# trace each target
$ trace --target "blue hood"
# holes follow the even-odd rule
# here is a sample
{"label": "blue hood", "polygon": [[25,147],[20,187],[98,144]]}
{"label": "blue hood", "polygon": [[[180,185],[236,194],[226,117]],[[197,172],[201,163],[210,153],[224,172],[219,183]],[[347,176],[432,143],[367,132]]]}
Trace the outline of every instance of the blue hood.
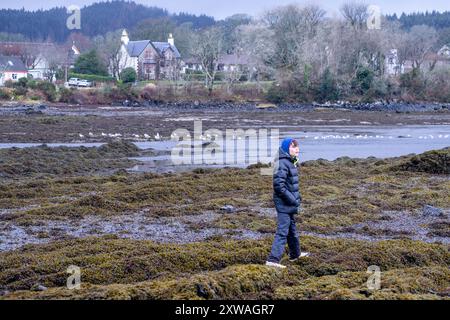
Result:
{"label": "blue hood", "polygon": [[294,139],[292,138],[287,138],[283,140],[281,144],[281,150],[282,150],[287,154],[289,155],[289,148],[291,144]]}

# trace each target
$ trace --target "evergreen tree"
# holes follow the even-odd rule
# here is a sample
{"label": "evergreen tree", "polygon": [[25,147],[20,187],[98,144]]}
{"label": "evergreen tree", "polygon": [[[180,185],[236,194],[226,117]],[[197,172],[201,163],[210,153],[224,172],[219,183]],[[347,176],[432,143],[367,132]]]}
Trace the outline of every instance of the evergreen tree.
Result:
{"label": "evergreen tree", "polygon": [[74,68],[75,73],[96,75],[105,76],[109,75],[108,74],[107,69],[97,54],[96,50],[92,50],[88,52],[80,55],[75,63]]}

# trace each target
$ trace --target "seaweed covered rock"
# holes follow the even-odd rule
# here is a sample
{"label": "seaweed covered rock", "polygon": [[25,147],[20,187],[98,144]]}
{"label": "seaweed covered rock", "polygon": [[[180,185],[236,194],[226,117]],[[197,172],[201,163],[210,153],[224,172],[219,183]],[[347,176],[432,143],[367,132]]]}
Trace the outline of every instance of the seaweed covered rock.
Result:
{"label": "seaweed covered rock", "polygon": [[113,154],[132,157],[133,156],[138,156],[140,150],[134,143],[122,140],[116,140],[108,143],[99,147],[98,149],[99,153],[109,154]]}
{"label": "seaweed covered rock", "polygon": [[340,300],[387,299],[437,299],[441,297],[445,297],[447,288],[450,283],[450,271],[447,267],[438,266],[426,268],[416,268],[396,269],[383,271],[380,290],[369,290],[367,284],[368,276],[366,272],[343,272],[336,275],[309,278],[297,285],[293,286],[280,286],[275,291],[275,299],[290,299]]}
{"label": "seaweed covered rock", "polygon": [[126,157],[138,156],[140,152],[138,147],[132,143],[123,141],[114,141],[99,147],[68,147],[64,146],[56,147],[51,147],[44,145],[28,148],[12,148],[0,150],[0,179],[5,178],[9,179],[14,178],[44,176],[78,175],[96,172],[106,172],[111,169],[119,169],[128,168],[137,163],[137,161],[131,160]]}
{"label": "seaweed covered rock", "polygon": [[419,155],[414,156],[399,165],[394,167],[394,169],[401,170],[416,172],[423,172],[433,174],[450,174],[450,148],[444,148],[446,149],[429,151]]}
{"label": "seaweed covered rock", "polygon": [[69,290],[63,287],[50,289],[42,292],[30,291],[19,291],[7,294],[2,298],[7,299],[91,299],[103,300],[107,299],[118,300],[167,300],[171,299],[178,300],[223,299],[230,299],[263,298],[267,291],[271,291],[278,283],[282,282],[286,274],[282,271],[260,265],[235,265],[219,271],[212,271],[181,278],[168,278],[142,282],[134,284],[115,284],[103,286],[86,284],[79,290]]}

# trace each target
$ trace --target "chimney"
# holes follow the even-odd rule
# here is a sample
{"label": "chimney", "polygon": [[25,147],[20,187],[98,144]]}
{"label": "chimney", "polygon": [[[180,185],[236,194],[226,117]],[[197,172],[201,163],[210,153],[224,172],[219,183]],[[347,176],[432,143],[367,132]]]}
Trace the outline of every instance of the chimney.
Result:
{"label": "chimney", "polygon": [[172,33],[171,34],[170,32],[169,37],[167,42],[172,46],[174,46],[174,39]]}
{"label": "chimney", "polygon": [[75,43],[75,41],[72,42],[72,46],[71,48],[73,52],[75,55],[79,55],[80,53],[80,52],[76,46]]}
{"label": "chimney", "polygon": [[127,31],[124,29],[121,36],[121,41],[124,45],[128,45],[129,41],[129,37]]}

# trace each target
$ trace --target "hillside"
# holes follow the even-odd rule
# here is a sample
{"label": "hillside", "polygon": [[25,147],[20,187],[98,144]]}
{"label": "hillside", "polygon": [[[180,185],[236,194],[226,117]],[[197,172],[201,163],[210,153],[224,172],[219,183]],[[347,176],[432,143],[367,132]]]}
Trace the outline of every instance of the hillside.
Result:
{"label": "hillside", "polygon": [[[203,15],[197,16],[186,13],[170,14],[167,10],[160,8],[147,6],[126,1],[113,1],[96,3],[81,8],[81,33],[86,36],[92,37],[122,28],[130,29],[137,25],[138,23],[148,19],[169,18],[177,25],[188,22],[192,23],[194,28],[206,27],[215,23],[214,18]],[[49,39],[58,42],[64,42],[72,31],[66,28],[66,21],[69,16],[66,11],[66,7],[58,7],[47,10],[28,11],[23,9],[19,10],[5,9],[0,10],[0,32],[21,36],[32,41],[40,41]]]}

